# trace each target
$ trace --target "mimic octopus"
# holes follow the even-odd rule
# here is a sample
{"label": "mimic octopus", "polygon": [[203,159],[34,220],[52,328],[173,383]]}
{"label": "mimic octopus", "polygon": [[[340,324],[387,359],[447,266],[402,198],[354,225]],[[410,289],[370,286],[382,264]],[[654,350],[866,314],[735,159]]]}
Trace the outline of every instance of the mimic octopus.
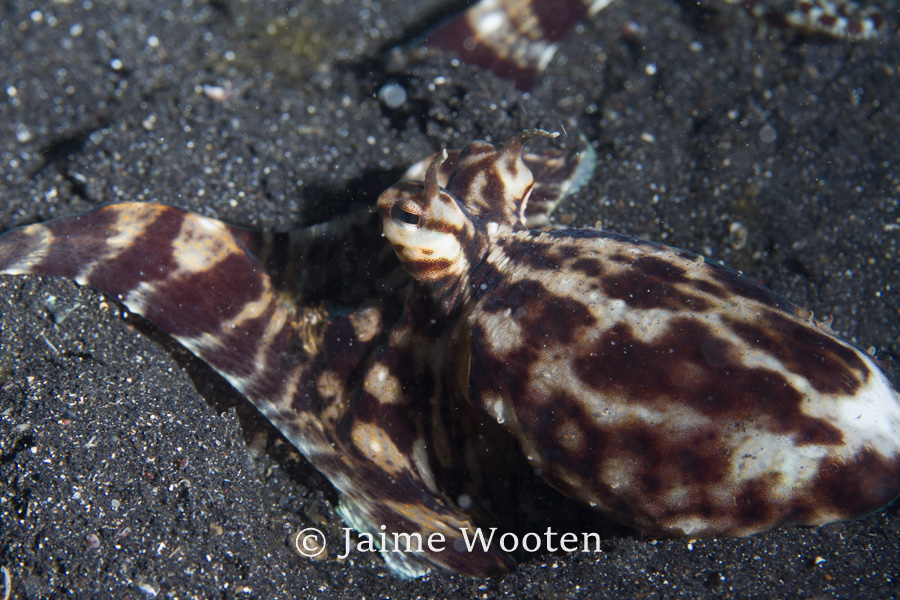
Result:
{"label": "mimic octopus", "polygon": [[[516,136],[500,149],[482,141],[426,160],[379,197],[374,211],[284,235],[258,234],[159,203],[125,203],[11,231],[0,237],[0,273],[58,275],[101,290],[158,326],[221,374],[256,406],[336,488],[341,498],[339,513],[352,528],[387,540],[381,554],[397,574],[414,577],[434,568],[475,575],[500,573],[514,566],[514,558],[497,546],[466,548],[461,533],[468,528],[506,522],[516,491],[504,480],[523,465],[568,497],[615,521],[654,535],[747,535],[788,524],[819,525],[872,512],[900,495],[900,397],[871,358],[789,301],[741,274],[692,253],[601,229],[536,229],[558,202],[584,181],[594,159],[586,144],[576,153],[549,151],[523,153],[523,144],[543,131]],[[546,65],[557,39],[584,15],[606,6],[610,0],[566,2],[566,11],[522,13],[541,4],[519,0],[485,0],[426,37],[424,44],[448,49],[527,88]],[[757,2],[729,0],[772,22],[862,40],[878,33],[880,14],[820,0],[800,2],[797,14],[776,15]],[[439,534],[448,542],[442,550],[397,548],[390,534]],[[344,269],[323,288],[310,285],[308,267],[326,258]]]}
{"label": "mimic octopus", "polygon": [[[425,46],[453,53],[466,62],[490,71],[501,78],[510,80],[521,89],[529,89],[550,63],[562,38],[583,19],[604,9],[616,0],[556,0],[552,2],[533,0],[481,0],[456,17],[449,20],[427,34],[422,41]],[[883,32],[885,19],[876,8],[861,7],[850,0],[788,0],[774,3],[763,0],[721,0],[726,4],[741,6],[760,21],[772,26],[793,31],[801,35],[822,36],[860,41],[877,39]],[[697,2],[697,7],[707,11],[714,2]]]}
{"label": "mimic octopus", "polygon": [[[0,237],[0,273],[61,275],[105,292],[154,323],[219,372],[244,395],[330,480],[341,496],[339,513],[352,528],[371,535],[442,535],[447,545],[410,550],[387,543],[380,550],[392,570],[409,577],[434,568],[479,575],[503,572],[515,563],[498,545],[466,547],[462,532],[501,521],[514,502],[503,479],[523,461],[557,490],[605,516],[647,533],[666,535],[747,535],[787,524],[819,525],[868,513],[888,504],[900,491],[900,398],[871,358],[783,298],[745,276],[691,253],[609,231],[590,229],[537,230],[526,227],[529,199],[536,188],[544,208],[571,186],[535,184],[529,164],[555,182],[573,182],[583,162],[557,152],[522,155],[522,147],[539,130],[515,137],[499,150],[484,142],[471,143],[448,164],[446,151],[431,161],[422,181],[401,181],[380,195],[374,213],[282,236],[262,236],[160,203],[126,203],[11,231]],[[306,261],[324,252],[342,255],[342,263],[359,265],[327,298],[305,294]],[[376,217],[400,264],[383,251]],[[288,266],[276,257],[286,251],[297,261]]]}

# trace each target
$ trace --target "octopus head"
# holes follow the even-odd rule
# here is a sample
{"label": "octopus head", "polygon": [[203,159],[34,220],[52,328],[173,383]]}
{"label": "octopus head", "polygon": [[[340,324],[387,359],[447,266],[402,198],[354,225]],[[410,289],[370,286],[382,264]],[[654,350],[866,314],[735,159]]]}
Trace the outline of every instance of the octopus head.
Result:
{"label": "octopus head", "polygon": [[436,291],[449,290],[466,280],[470,269],[484,253],[485,243],[480,224],[452,194],[440,186],[437,178],[438,170],[446,158],[446,150],[435,159],[428,169],[424,182],[404,181],[389,188],[379,196],[376,208],[382,219],[385,234],[402,264],[412,277],[421,282],[432,285]]}

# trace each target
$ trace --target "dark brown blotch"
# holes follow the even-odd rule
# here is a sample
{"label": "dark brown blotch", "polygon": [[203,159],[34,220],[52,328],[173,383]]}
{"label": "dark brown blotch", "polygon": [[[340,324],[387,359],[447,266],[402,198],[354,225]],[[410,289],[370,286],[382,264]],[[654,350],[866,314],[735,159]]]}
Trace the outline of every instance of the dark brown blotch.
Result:
{"label": "dark brown blotch", "polygon": [[[104,261],[109,250],[108,239],[120,232],[115,228],[117,213],[113,210],[106,208],[72,218],[64,218],[48,222],[43,225],[52,232],[54,238],[41,262],[32,269],[32,273],[45,274],[74,278],[85,266]],[[3,239],[3,259],[10,258],[17,260],[30,257],[28,253],[36,248],[32,247],[36,241],[33,236],[25,235],[25,230],[15,230],[6,234]],[[103,289],[108,293],[116,293],[116,290]]]}
{"label": "dark brown blotch", "polygon": [[774,308],[780,308],[784,310],[793,310],[793,304],[782,296],[758,282],[754,281],[731,268],[716,263],[706,262],[705,266],[712,277],[734,296],[753,300]]}
{"label": "dark brown blotch", "polygon": [[698,290],[720,299],[725,299],[730,297],[730,293],[719,284],[703,279],[691,279],[691,285]]}
{"label": "dark brown blotch", "polygon": [[871,449],[863,448],[850,460],[835,458],[824,460],[804,500],[816,507],[836,509],[846,517],[864,515],[885,506],[900,495],[900,455],[886,458]]}
{"label": "dark brown blotch", "polygon": [[807,379],[816,391],[826,394],[855,394],[869,377],[869,369],[855,351],[833,337],[811,325],[800,323],[790,317],[775,311],[767,311],[758,322],[753,323],[725,316],[726,323],[747,343],[763,350],[777,359],[790,371]]}
{"label": "dark brown blotch", "polygon": [[477,323],[472,327],[472,345],[471,366],[469,376],[469,387],[472,400],[484,409],[488,409],[483,402],[483,398],[488,395],[500,394],[508,398],[526,398],[529,375],[540,356],[536,346],[526,345],[512,352],[502,354],[491,352],[490,335],[481,324]]}
{"label": "dark brown blotch", "polygon": [[587,4],[581,0],[557,0],[553,2],[528,2],[528,6],[537,22],[544,40],[551,43],[560,41],[573,27],[584,19],[588,15]]}
{"label": "dark brown blotch", "polygon": [[608,438],[615,445],[607,450],[609,456],[616,456],[635,466],[640,494],[651,495],[667,491],[673,488],[686,486],[696,490],[701,486],[711,486],[727,477],[730,465],[730,456],[725,452],[718,429],[698,427],[689,432],[679,432],[663,426],[649,424],[636,419],[610,425]]}
{"label": "dark brown blotch", "polygon": [[264,370],[252,381],[251,388],[245,392],[248,397],[281,399],[290,379],[285,375],[291,373],[296,367],[309,361],[311,357],[304,349],[296,328],[290,323],[286,323],[274,337],[269,344],[264,360]]}
{"label": "dark brown blotch", "polygon": [[599,278],[604,274],[606,270],[601,260],[590,258],[580,258],[575,260],[571,263],[570,268],[575,271],[581,273],[590,278],[595,279]]}
{"label": "dark brown blotch", "polygon": [[[443,50],[456,55],[468,64],[476,65],[493,73],[501,78],[510,80],[520,89],[527,90],[532,87],[538,74],[537,67],[526,62],[518,61],[508,55],[508,48],[498,48],[473,27],[468,19],[463,15],[430,33],[422,43],[426,46]],[[476,40],[476,44],[466,44],[463,40]]]}
{"label": "dark brown blotch", "polygon": [[[345,439],[351,439],[354,426],[359,423],[366,423],[374,425],[384,430],[399,452],[405,456],[412,456],[417,429],[416,424],[417,420],[416,409],[411,409],[407,402],[394,402],[385,403],[367,391],[360,391],[353,399],[352,406],[337,428],[339,436]],[[430,395],[416,398],[424,403],[428,401]]]}
{"label": "dark brown blotch", "polygon": [[318,354],[321,359],[322,368],[335,374],[339,380],[348,382],[348,387],[353,380],[353,373],[359,373],[360,366],[366,358],[386,335],[383,330],[366,342],[361,341],[357,336],[356,329],[353,324],[351,315],[344,315],[330,319],[326,326],[322,336],[321,350]]}
{"label": "dark brown blotch", "polygon": [[[731,510],[733,505],[724,508],[715,506],[708,493],[728,477],[731,457],[725,450],[717,428],[702,428],[689,432],[668,430],[665,426],[651,425],[636,419],[629,419],[606,425],[599,424],[586,412],[582,403],[576,398],[563,392],[557,392],[550,403],[535,409],[525,420],[520,416],[523,434],[540,453],[543,461],[544,477],[565,494],[583,498],[586,491],[601,501],[608,515],[646,530],[661,531],[658,520],[661,516],[674,514],[709,515],[717,511]],[[630,484],[628,488],[610,488],[602,477],[608,461],[629,465]],[[674,510],[665,508],[664,498],[675,488],[685,488],[688,492],[683,506]],[[561,425],[578,422],[581,445],[566,444],[562,436],[570,430]],[[574,485],[566,480],[575,477]]]}
{"label": "dark brown blotch", "polygon": [[636,255],[620,251],[611,254],[608,259],[613,262],[624,265],[629,265],[635,260],[635,256]]}
{"label": "dark brown blotch", "polygon": [[741,364],[737,347],[717,337],[708,325],[687,317],[674,319],[667,330],[654,341],[645,342],[636,337],[627,325],[619,324],[604,333],[593,347],[584,350],[573,361],[575,373],[587,385],[597,390],[616,402],[648,405],[663,408],[669,405],[684,404],[722,424],[763,419],[773,431],[793,436],[795,443],[833,445],[843,443],[841,432],[829,423],[804,414],[801,407],[804,397],[779,373],[760,367],[747,367]]}
{"label": "dark brown blotch", "polygon": [[589,489],[609,505],[616,505],[621,493],[607,488],[600,476],[606,460],[614,459],[631,465],[636,484],[626,502],[640,511],[643,504],[651,514],[657,498],[675,487],[687,486],[693,489],[712,485],[728,477],[731,456],[724,449],[718,427],[698,428],[687,433],[672,432],[664,426],[651,425],[632,418],[603,426],[589,414],[583,400],[563,389],[556,389],[548,400],[533,397],[535,391],[527,387],[512,398],[523,438],[539,450],[546,471],[556,487],[576,496],[584,490],[569,488],[562,478],[552,475],[553,471],[563,472],[581,482],[581,487]]}
{"label": "dark brown blotch", "polygon": [[488,300],[487,296],[482,306],[487,313],[497,313],[509,309],[512,318],[519,322],[526,340],[526,344],[535,347],[544,347],[548,342],[563,345],[572,343],[581,332],[596,325],[596,319],[585,304],[573,299],[554,294],[538,281],[526,279],[509,284],[503,283],[494,289]]}
{"label": "dark brown blotch", "polygon": [[733,510],[728,516],[735,531],[756,531],[770,529],[789,518],[790,507],[778,502],[773,499],[771,490],[778,484],[777,475],[773,473],[769,473],[748,481],[735,490]]}
{"label": "dark brown blotch", "polygon": [[[125,296],[143,282],[150,282],[165,279],[176,267],[173,257],[173,243],[181,231],[186,214],[177,208],[165,207],[140,235],[133,240],[131,244],[114,258],[108,261],[102,259],[99,265],[91,272],[88,284],[110,294]],[[90,231],[71,234],[84,238]],[[101,217],[99,213],[92,213],[83,218]],[[93,244],[89,243],[82,251],[90,251]],[[119,232],[110,230],[107,235],[113,235]],[[77,225],[77,221],[71,223],[74,229]]]}
{"label": "dark brown blotch", "polygon": [[[202,358],[217,369],[228,374],[243,378],[250,376],[256,371],[256,354],[266,329],[274,315],[276,308],[274,304],[270,303],[266,310],[258,317],[244,321],[236,327],[229,327],[215,335],[219,343],[217,347],[211,350],[201,349]],[[267,398],[272,396],[267,394],[263,396]]]}
{"label": "dark brown blotch", "polygon": [[233,318],[249,303],[259,298],[265,288],[263,283],[265,276],[258,261],[243,253],[232,253],[208,270],[161,281],[146,299],[146,318],[171,335],[187,337],[195,337],[205,333],[215,333],[224,322]]}
{"label": "dark brown blotch", "polygon": [[513,237],[498,241],[498,245],[502,247],[509,261],[513,265],[527,268],[536,271],[545,270],[554,271],[567,267],[568,263],[579,256],[580,252],[578,248],[557,243]]}
{"label": "dark brown blotch", "polygon": [[415,276],[422,277],[428,280],[434,279],[437,274],[445,273],[453,267],[455,263],[453,260],[442,258],[433,258],[429,259],[422,259],[415,261],[414,266],[408,266],[408,270],[413,271],[411,274]]}
{"label": "dark brown blotch", "polygon": [[686,277],[684,268],[662,258],[653,256],[642,256],[633,260],[618,273],[605,275],[602,280],[602,288],[605,294],[612,298],[625,301],[629,307],[639,309],[664,309],[695,312],[709,311],[713,305],[709,300],[691,291],[692,282]]}
{"label": "dark brown blotch", "polygon": [[[555,390],[547,401],[538,401],[531,396],[534,392],[529,389],[523,395],[512,397],[522,433],[541,452],[541,458],[547,467],[564,471],[568,474],[588,483],[596,472],[597,463],[605,456],[604,450],[611,446],[606,433],[594,425],[594,421],[586,411],[583,403],[575,396],[564,390]],[[580,442],[576,443],[568,437],[575,435]]]}
{"label": "dark brown blotch", "polygon": [[446,190],[461,202],[473,214],[485,220],[496,220],[507,212],[505,205],[505,195],[506,187],[502,179],[498,174],[496,162],[497,156],[492,147],[488,153],[478,145],[471,154],[468,146],[464,153],[447,186]]}

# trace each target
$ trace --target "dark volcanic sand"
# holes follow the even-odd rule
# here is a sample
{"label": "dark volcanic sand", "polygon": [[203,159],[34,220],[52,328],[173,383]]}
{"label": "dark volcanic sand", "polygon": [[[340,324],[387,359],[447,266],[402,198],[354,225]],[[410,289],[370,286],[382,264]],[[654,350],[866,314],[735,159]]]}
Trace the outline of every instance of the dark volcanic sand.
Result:
{"label": "dark volcanic sand", "polygon": [[[439,54],[380,52],[412,37],[449,8],[437,1],[414,3],[360,0],[292,8],[288,3],[138,1],[53,3],[38,9],[0,8],[0,230],[123,200],[160,200],[246,226],[284,230],[368,204],[406,165],[443,146],[458,147],[475,138],[503,141],[524,128],[577,129],[594,142],[600,161],[591,184],[557,212],[557,220],[578,225],[595,224],[697,251],[746,271],[820,316],[834,315],[834,330],[876,351],[895,375],[900,348],[898,240],[900,236],[900,46],[893,31],[881,42],[854,45],[764,30],[739,8],[697,11],[673,0],[633,0],[616,3],[570,35],[531,95]],[[884,598],[900,596],[900,508],[896,505],[866,518],[813,530],[793,528],[745,539],[655,540],[626,535],[608,537],[600,554],[534,555],[508,576],[481,579],[437,574],[406,582],[391,575],[375,554],[336,561],[342,521],[335,514],[336,493],[228,384],[160,333],[92,290],[53,278],[1,277],[0,299],[0,562],[12,575],[12,597],[143,598],[488,598],[504,596],[544,598]],[[311,525],[326,530],[333,553],[314,563],[289,550],[288,534]],[[385,82],[400,82],[409,94],[403,107],[390,111],[375,96]]]}

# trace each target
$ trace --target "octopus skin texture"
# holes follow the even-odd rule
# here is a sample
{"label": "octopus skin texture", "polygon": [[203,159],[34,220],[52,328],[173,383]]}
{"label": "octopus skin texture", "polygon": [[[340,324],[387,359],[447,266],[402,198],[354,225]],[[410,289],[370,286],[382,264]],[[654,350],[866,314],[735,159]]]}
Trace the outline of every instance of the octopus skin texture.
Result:
{"label": "octopus skin texture", "polygon": [[811,315],[739,273],[690,253],[608,231],[572,229],[544,232],[526,229],[520,216],[532,179],[517,157],[521,137],[498,152],[486,144],[470,144],[445,190],[430,182],[398,185],[382,195],[378,204],[387,235],[404,266],[427,291],[439,318],[455,321],[455,368],[466,400],[491,415],[516,438],[528,461],[557,489],[613,518],[649,533],[669,535],[747,535],[785,524],[817,525],[870,512],[900,494],[900,403],[888,380],[867,355],[813,321]]}
{"label": "octopus skin texture", "polygon": [[[607,517],[649,533],[667,535],[746,535],[788,524],[816,525],[873,512],[900,494],[900,400],[872,359],[781,297],[744,276],[690,253],[608,231],[588,229],[529,230],[529,199],[546,212],[584,176],[583,164],[558,154],[521,154],[532,132],[514,138],[499,150],[484,142],[471,143],[450,165],[439,155],[425,171],[424,181],[403,181],[381,194],[374,211],[287,234],[261,235],[159,203],[125,203],[8,232],[0,238],[0,273],[59,275],[99,289],[145,317],[215,369],[252,402],[332,483],[341,497],[340,514],[351,527],[368,534],[442,534],[447,542],[442,550],[403,551],[388,541],[381,554],[397,574],[414,577],[434,568],[474,575],[500,573],[514,566],[514,558],[497,546],[465,548],[462,531],[502,523],[517,501],[518,489],[507,484],[512,465],[526,465],[560,492]],[[325,289],[309,283],[309,266],[327,259],[339,266]],[[532,169],[547,177],[535,184]]]}

